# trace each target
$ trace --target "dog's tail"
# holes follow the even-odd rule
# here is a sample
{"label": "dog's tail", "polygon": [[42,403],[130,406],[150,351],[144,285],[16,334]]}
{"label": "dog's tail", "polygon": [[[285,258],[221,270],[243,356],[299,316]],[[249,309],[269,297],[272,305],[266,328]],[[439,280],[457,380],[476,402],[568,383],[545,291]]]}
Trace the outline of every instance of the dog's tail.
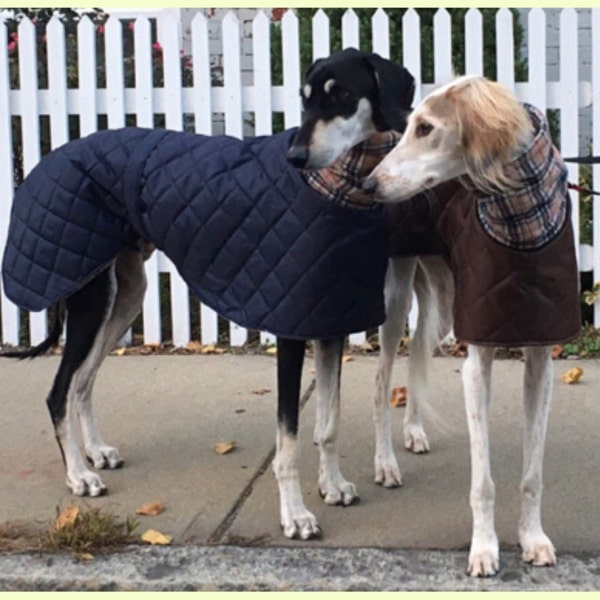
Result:
{"label": "dog's tail", "polygon": [[410,347],[416,358],[411,364],[408,385],[410,390],[419,390],[419,412],[439,430],[443,432],[446,428],[440,417],[432,398],[429,379],[430,363],[433,353],[441,344],[451,331],[452,323],[452,309],[454,290],[453,281],[449,269],[445,266],[443,258],[438,256],[421,257],[418,263],[415,275],[414,287],[419,307],[419,314],[417,328]]}
{"label": "dog's tail", "polygon": [[17,358],[21,360],[26,358],[33,359],[47,352],[58,345],[63,329],[66,311],[64,303],[60,302],[55,307],[52,328],[47,338],[36,346],[26,350],[16,350],[4,351],[0,353],[0,357]]}

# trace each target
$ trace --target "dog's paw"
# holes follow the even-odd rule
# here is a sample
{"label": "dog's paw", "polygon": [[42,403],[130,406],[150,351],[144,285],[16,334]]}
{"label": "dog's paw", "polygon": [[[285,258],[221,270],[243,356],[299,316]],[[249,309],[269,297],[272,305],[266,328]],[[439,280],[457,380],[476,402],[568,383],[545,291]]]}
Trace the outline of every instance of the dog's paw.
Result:
{"label": "dog's paw", "polygon": [[402,478],[400,468],[394,455],[393,454],[386,459],[376,458],[375,461],[375,482],[387,488],[394,488],[402,485]]}
{"label": "dog's paw", "polygon": [[86,470],[75,474],[67,474],[67,486],[71,489],[72,493],[78,496],[86,496],[95,497],[105,495],[107,492],[107,488],[97,474],[91,471]]}
{"label": "dog's paw", "polygon": [[293,516],[283,517],[281,525],[284,536],[290,539],[303,539],[301,540],[317,539],[321,537],[322,531],[315,516],[309,511],[305,509],[302,512]]}
{"label": "dog's paw", "polygon": [[347,506],[358,503],[360,500],[357,490],[354,484],[342,478],[337,481],[319,482],[319,492],[326,505],[332,505]]}
{"label": "dog's paw", "polygon": [[548,537],[543,533],[538,536],[521,540],[522,554],[522,560],[535,566],[554,566],[556,563],[556,556],[554,546]]}
{"label": "dog's paw", "polygon": [[417,454],[425,453],[429,451],[429,443],[428,438],[421,424],[409,424],[404,427],[404,434],[405,448],[410,451]]}
{"label": "dog's paw", "polygon": [[118,469],[124,466],[124,461],[116,448],[105,445],[90,447],[86,447],[86,456],[89,462],[97,469]]}
{"label": "dog's paw", "polygon": [[499,551],[497,542],[479,546],[473,545],[470,551],[467,572],[471,577],[487,577],[495,575],[499,569]]}

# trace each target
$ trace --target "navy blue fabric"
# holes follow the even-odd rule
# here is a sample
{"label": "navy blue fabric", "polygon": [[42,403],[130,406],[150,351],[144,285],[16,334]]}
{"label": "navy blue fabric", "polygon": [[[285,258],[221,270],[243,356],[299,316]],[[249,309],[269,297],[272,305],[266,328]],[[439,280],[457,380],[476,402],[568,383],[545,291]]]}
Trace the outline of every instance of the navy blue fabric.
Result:
{"label": "navy blue fabric", "polygon": [[152,242],[170,258],[197,297],[220,314],[244,327],[268,331],[281,336],[308,339],[342,335],[376,326],[384,320],[383,284],[387,260],[384,208],[368,210],[338,206],[312,190],[285,158],[295,130],[241,141],[230,136],[203,136],[171,131],[128,128],[96,133],[51,152],[35,167],[16,192],[2,268],[5,295],[22,308],[37,311],[69,296],[113,260],[119,251],[134,244],[139,238]]}

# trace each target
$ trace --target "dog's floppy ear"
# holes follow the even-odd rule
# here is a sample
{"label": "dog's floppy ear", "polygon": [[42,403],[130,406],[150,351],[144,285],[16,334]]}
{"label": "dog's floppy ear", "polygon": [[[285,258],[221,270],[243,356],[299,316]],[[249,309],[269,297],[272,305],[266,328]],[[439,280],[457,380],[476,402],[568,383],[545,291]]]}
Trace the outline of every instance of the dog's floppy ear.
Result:
{"label": "dog's floppy ear", "polygon": [[304,81],[308,81],[307,80],[311,74],[315,70],[317,66],[325,60],[325,58],[319,58],[314,61],[309,67],[306,72],[304,79]]}
{"label": "dog's floppy ear", "polygon": [[379,87],[379,104],[382,116],[389,128],[399,131],[404,131],[406,124],[406,118],[410,110],[414,98],[415,86],[414,78],[408,70],[403,67],[383,58],[374,52],[364,58],[374,71]]}

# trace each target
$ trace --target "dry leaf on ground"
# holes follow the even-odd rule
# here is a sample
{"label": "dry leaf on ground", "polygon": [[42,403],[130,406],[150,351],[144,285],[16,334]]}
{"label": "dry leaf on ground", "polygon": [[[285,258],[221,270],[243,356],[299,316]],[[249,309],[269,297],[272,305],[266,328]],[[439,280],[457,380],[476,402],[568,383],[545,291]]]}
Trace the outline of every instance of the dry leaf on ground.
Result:
{"label": "dry leaf on ground", "polygon": [[59,514],[54,523],[54,528],[58,530],[66,526],[74,524],[79,514],[79,507],[74,505],[69,505]]}
{"label": "dry leaf on ground", "polygon": [[193,341],[188,342],[185,349],[191,352],[198,352],[202,350],[202,344],[198,341],[193,340]]}
{"label": "dry leaf on ground", "polygon": [[277,354],[277,350],[276,346],[272,346],[274,347],[270,347],[266,350],[266,354],[271,355],[275,355]]}
{"label": "dry leaf on ground", "polygon": [[567,384],[577,383],[583,375],[583,370],[579,367],[574,367],[566,371],[562,376],[563,382]]}
{"label": "dry leaf on ground", "polygon": [[342,359],[342,363],[345,363],[350,362],[354,360],[354,357],[350,355],[344,355]]}
{"label": "dry leaf on ground", "polygon": [[400,407],[405,405],[407,400],[407,390],[406,386],[397,387],[393,388],[390,400],[390,405],[393,407]]}
{"label": "dry leaf on ground", "polygon": [[252,390],[251,392],[252,394],[257,395],[264,395],[272,391],[270,390],[272,389],[264,388],[258,388],[260,389]]}
{"label": "dry leaf on ground", "polygon": [[114,350],[113,354],[119,356],[123,356],[126,352],[126,347],[121,347]]}
{"label": "dry leaf on ground", "polygon": [[144,504],[140,506],[136,509],[136,514],[148,516],[155,516],[160,514],[167,508],[163,502],[150,502]]}
{"label": "dry leaf on ground", "polygon": [[142,541],[144,541],[153,545],[169,545],[172,541],[172,536],[164,534],[158,531],[152,529],[148,529],[141,537]]}
{"label": "dry leaf on ground", "polygon": [[236,448],[236,442],[232,440],[228,442],[219,442],[214,445],[214,450],[217,454],[222,455],[229,453]]}

